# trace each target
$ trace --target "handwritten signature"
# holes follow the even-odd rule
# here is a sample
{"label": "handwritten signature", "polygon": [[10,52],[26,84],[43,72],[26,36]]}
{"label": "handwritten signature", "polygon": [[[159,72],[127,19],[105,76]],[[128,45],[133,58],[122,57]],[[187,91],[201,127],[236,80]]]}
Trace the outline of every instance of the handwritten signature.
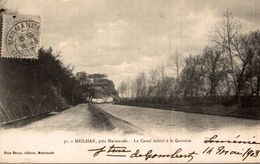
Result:
{"label": "handwritten signature", "polygon": [[93,157],[96,157],[102,153],[105,153],[106,156],[115,157],[120,157],[139,158],[144,158],[145,161],[149,160],[147,159],[160,158],[187,158],[187,162],[189,162],[193,160],[195,155],[197,155],[199,154],[194,151],[187,153],[182,153],[182,148],[178,148],[177,150],[172,153],[166,154],[162,154],[154,153],[153,150],[148,150],[147,152],[143,153],[141,153],[139,149],[135,150],[132,154],[132,151],[123,146],[118,146],[112,145],[107,148],[106,146],[100,147],[102,148],[92,149],[88,150],[88,151],[92,151],[94,152]]}
{"label": "handwritten signature", "polygon": [[[89,151],[93,151],[96,152],[92,155],[95,157],[97,157],[100,153],[105,152],[106,154],[106,156],[110,156],[114,157],[112,156],[119,157],[126,157],[126,154],[125,153],[131,152],[131,150],[127,150],[127,148],[125,147],[121,147],[113,145],[111,146],[110,146],[108,150],[106,150],[106,146],[101,147],[101,148],[87,150]],[[119,153],[121,154],[118,154]]]}
{"label": "handwritten signature", "polygon": [[[204,140],[204,143],[221,143],[236,144],[246,144],[255,145],[259,145],[260,143],[255,141],[256,140],[252,141],[248,140],[249,141],[240,140],[239,137],[240,139],[240,135],[236,136],[235,139],[229,140],[230,139],[226,139],[222,140],[223,139],[218,139],[218,135],[214,135],[211,137],[205,139],[207,140]],[[252,138],[255,139],[255,137]]]}
{"label": "handwritten signature", "polygon": [[[187,159],[187,162],[191,162],[195,156],[201,155],[228,156],[240,156],[242,161],[244,161],[249,158],[257,158],[260,154],[260,150],[256,148],[260,143],[256,141],[254,135],[252,140],[244,140],[240,139],[240,135],[239,135],[232,139],[218,139],[222,137],[219,137],[218,135],[214,135],[204,139],[203,143],[208,146],[200,152],[198,151],[192,150],[188,152],[184,151],[181,147],[169,153],[163,154],[150,149],[150,150],[142,152],[139,148],[133,151],[129,149],[125,146],[117,146],[114,144],[111,146],[105,146],[93,149],[89,149],[88,151],[94,152],[93,157],[97,157],[101,154],[112,157],[116,157],[137,158],[142,158],[146,161],[150,159],[160,158],[164,158]],[[247,148],[238,148],[234,149],[234,148],[227,146],[232,144],[238,144],[247,145]],[[250,145],[254,145],[254,148],[248,147]]]}

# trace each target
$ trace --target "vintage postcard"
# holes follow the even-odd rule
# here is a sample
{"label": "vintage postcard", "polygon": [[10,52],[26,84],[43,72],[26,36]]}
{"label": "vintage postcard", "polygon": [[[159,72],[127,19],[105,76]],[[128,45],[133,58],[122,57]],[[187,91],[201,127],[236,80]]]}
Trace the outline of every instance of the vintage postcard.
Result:
{"label": "vintage postcard", "polygon": [[0,0],[0,149],[0,163],[256,163],[260,162],[260,0],[102,0]]}

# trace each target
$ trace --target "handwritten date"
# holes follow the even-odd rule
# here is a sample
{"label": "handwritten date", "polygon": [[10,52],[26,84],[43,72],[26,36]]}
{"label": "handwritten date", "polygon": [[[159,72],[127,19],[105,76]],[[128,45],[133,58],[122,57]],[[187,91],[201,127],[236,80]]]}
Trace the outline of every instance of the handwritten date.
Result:
{"label": "handwritten date", "polygon": [[257,157],[260,155],[260,150],[253,150],[252,148],[237,150],[230,150],[224,146],[220,146],[216,148],[214,147],[208,147],[204,150],[202,154],[204,154],[213,155],[211,154],[226,156],[240,156],[242,157],[242,161],[245,161],[247,158],[252,157],[256,158]]}

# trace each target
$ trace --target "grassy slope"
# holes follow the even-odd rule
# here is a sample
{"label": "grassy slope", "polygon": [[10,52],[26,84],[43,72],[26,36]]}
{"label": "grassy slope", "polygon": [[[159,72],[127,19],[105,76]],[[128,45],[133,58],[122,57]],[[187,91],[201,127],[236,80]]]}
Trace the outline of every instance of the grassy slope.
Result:
{"label": "grassy slope", "polygon": [[59,110],[66,107],[66,102],[62,97],[58,95],[57,90],[50,80],[49,80],[41,76],[41,67],[37,60],[28,60],[6,59],[2,59],[1,57],[0,62],[0,123],[3,122],[12,121],[26,117]]}

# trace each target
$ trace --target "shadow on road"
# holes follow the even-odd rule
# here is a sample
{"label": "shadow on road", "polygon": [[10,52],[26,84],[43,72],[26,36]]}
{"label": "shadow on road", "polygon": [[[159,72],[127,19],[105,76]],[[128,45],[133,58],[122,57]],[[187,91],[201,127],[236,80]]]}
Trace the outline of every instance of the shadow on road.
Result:
{"label": "shadow on road", "polygon": [[104,131],[104,130],[108,131],[112,131],[116,129],[120,130],[125,134],[143,134],[143,130],[139,128],[136,127],[130,123],[126,121],[114,116],[109,113],[105,112],[102,108],[98,107],[97,106],[92,104],[88,104],[88,108],[92,116],[91,115],[92,120],[91,121],[91,125],[97,130]]}
{"label": "shadow on road", "polygon": [[88,104],[88,108],[90,112],[91,116],[92,119],[91,124],[95,129],[100,130],[113,130],[115,128],[108,119],[108,117],[106,117],[104,113],[99,109],[93,107],[95,106]]}

